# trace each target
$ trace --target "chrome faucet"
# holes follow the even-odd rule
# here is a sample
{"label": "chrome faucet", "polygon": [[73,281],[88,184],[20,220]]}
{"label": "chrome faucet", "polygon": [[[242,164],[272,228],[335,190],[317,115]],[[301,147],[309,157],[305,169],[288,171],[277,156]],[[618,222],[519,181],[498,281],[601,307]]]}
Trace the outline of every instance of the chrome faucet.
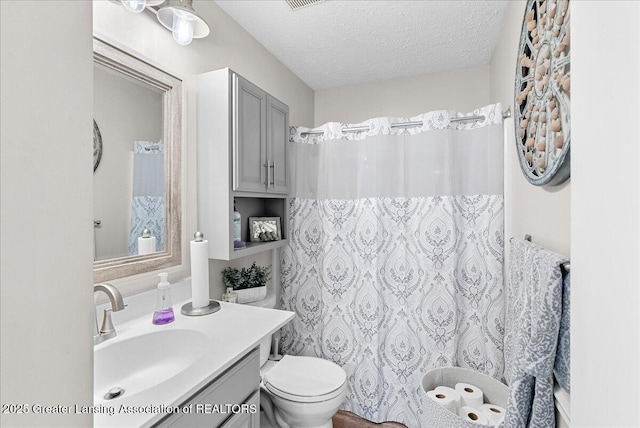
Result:
{"label": "chrome faucet", "polygon": [[101,327],[99,329],[96,317],[96,335],[94,335],[94,345],[116,336],[116,330],[112,322],[111,315],[112,312],[123,310],[126,306],[120,293],[113,285],[105,283],[94,284],[94,293],[100,291],[104,292],[108,297],[111,303],[112,308],[103,310],[103,318]]}

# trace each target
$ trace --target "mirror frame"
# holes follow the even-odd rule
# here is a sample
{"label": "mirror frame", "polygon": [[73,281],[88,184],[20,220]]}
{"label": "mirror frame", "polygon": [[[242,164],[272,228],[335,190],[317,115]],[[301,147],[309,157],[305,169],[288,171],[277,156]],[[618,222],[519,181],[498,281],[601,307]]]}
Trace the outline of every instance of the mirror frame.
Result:
{"label": "mirror frame", "polygon": [[93,41],[93,58],[96,63],[163,91],[163,140],[165,144],[166,214],[165,222],[167,234],[165,251],[141,256],[127,256],[111,259],[94,261],[94,283],[140,274],[182,264],[182,220],[181,207],[182,203],[181,174],[182,132],[182,80],[166,72],[135,55],[94,36]]}

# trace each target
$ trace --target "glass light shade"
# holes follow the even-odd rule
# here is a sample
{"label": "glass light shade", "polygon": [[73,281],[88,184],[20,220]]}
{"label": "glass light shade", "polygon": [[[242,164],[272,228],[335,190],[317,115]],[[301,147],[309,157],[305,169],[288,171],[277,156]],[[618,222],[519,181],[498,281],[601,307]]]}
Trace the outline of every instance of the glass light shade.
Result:
{"label": "glass light shade", "polygon": [[139,13],[141,12],[145,9],[146,5],[146,0],[122,0],[122,4],[125,8],[131,12],[135,13]]}
{"label": "glass light shade", "polygon": [[194,22],[195,20],[192,14],[181,10],[174,10],[172,30],[174,40],[181,45],[187,45],[192,42],[194,34]]}
{"label": "glass light shade", "polygon": [[[195,38],[202,38],[207,36],[210,32],[209,27],[205,21],[197,15],[192,6],[192,0],[180,0],[178,4],[173,4],[160,8],[157,13],[157,18],[161,25],[172,32],[174,40],[181,45],[187,45]],[[155,0],[147,0],[147,4],[151,1]]]}

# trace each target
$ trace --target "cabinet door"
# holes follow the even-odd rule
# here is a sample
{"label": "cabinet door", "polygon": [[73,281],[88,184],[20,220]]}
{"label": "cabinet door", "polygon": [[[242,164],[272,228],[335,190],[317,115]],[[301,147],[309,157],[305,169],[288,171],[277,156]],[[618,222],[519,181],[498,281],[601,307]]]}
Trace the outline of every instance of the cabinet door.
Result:
{"label": "cabinet door", "polygon": [[287,168],[288,170],[287,146],[289,123],[289,111],[288,106],[276,99],[268,95],[267,98],[267,156],[269,167],[267,188],[269,192],[278,193],[288,193],[288,179]]}
{"label": "cabinet door", "polygon": [[260,391],[258,390],[247,400],[242,412],[237,413],[226,421],[220,428],[260,428]]}
{"label": "cabinet door", "polygon": [[[152,427],[154,428],[212,428],[221,426],[227,419],[240,415],[248,415],[252,416],[257,413],[259,422],[259,349],[257,347],[246,356],[201,390],[179,405],[181,409],[186,407],[191,410],[186,413],[170,414]],[[258,402],[257,411],[253,412],[254,406],[250,406],[255,400],[256,395]],[[241,413],[230,414],[237,411]]]}
{"label": "cabinet door", "polygon": [[234,132],[233,143],[233,190],[240,191],[265,192],[267,185],[267,173],[266,132],[266,93],[240,76],[234,75],[233,82],[234,101],[233,128]]}

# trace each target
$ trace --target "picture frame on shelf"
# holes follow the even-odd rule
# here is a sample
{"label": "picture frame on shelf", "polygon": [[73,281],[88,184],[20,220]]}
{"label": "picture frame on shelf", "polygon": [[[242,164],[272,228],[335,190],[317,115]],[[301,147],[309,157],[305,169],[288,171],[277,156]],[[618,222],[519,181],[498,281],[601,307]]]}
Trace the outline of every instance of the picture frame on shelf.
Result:
{"label": "picture frame on shelf", "polygon": [[282,240],[280,217],[249,217],[250,237],[250,242],[268,242]]}

